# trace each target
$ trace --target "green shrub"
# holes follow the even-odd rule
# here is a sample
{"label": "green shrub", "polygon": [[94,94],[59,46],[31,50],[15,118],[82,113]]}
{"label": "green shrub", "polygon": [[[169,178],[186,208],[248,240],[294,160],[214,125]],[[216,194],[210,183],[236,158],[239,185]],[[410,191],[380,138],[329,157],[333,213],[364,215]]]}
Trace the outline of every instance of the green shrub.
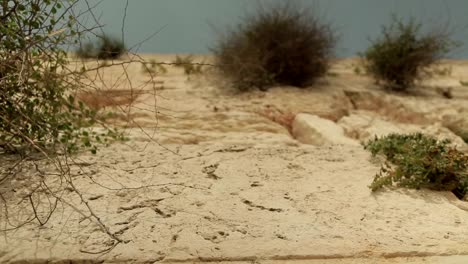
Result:
{"label": "green shrub", "polygon": [[[75,30],[73,20],[68,20],[66,2],[58,0],[45,1],[31,0],[0,0],[0,4],[5,15],[0,26],[0,149],[4,152],[19,153],[25,155],[31,151],[65,151],[72,152],[85,147],[95,153],[96,147],[95,143],[103,143],[110,137],[118,136],[110,129],[102,134],[93,133],[88,127],[97,123],[96,113],[75,100],[71,95],[78,88],[80,84],[76,77],[80,77],[81,73],[68,68],[67,54],[63,48],[71,39],[76,39],[78,34]],[[68,30],[63,30],[63,25],[68,25]]]}
{"label": "green shrub", "polygon": [[123,55],[126,51],[126,48],[123,42],[119,39],[110,37],[106,35],[99,37],[98,44],[94,44],[91,42],[86,43],[80,46],[76,52],[77,56],[84,59],[101,59],[105,60],[110,59],[117,59]]}
{"label": "green shrub", "polygon": [[332,28],[329,24],[323,23],[311,10],[287,3],[284,3],[263,8],[258,8],[256,13],[245,18],[243,23],[225,34],[221,34],[216,46],[212,50],[215,55],[216,63],[219,67],[222,74],[232,81],[233,86],[242,91],[257,88],[264,90],[276,84],[304,87],[313,83],[316,79],[325,75],[329,67],[329,63],[336,41],[336,37]]}
{"label": "green shrub", "polygon": [[452,191],[458,198],[463,198],[468,191],[468,157],[461,152],[454,148],[449,146],[450,141],[446,140],[440,141],[434,138],[420,133],[406,135],[392,134],[384,137],[371,140],[364,144],[364,148],[370,151],[373,156],[380,154],[386,157],[387,162],[381,167],[381,171],[375,177],[373,182],[369,187],[374,191],[386,186],[398,186],[418,189],[423,188],[437,190]]}
{"label": "green shrub", "polygon": [[393,90],[402,91],[406,90],[414,85],[415,81],[419,79],[424,70],[450,51],[456,45],[450,39],[446,33],[433,30],[428,33],[421,33],[421,24],[416,23],[413,19],[406,23],[394,16],[391,25],[383,27],[381,37],[374,41],[362,56],[364,58],[366,66],[366,71],[372,75],[378,82],[383,81],[386,87]]}

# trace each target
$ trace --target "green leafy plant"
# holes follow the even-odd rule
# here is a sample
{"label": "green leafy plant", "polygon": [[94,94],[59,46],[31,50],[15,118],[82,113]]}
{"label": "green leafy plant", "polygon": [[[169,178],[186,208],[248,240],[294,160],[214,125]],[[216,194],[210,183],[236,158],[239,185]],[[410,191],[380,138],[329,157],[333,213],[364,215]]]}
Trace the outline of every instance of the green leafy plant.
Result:
{"label": "green leafy plant", "polygon": [[[95,111],[90,110],[72,96],[74,90],[79,89],[80,83],[74,81],[81,73],[68,68],[67,54],[63,48],[64,44],[69,43],[70,39],[76,39],[78,34],[75,30],[74,19],[67,20],[63,14],[59,14],[59,10],[66,10],[64,1],[54,0],[43,1],[35,0],[0,0],[3,14],[0,26],[0,139],[0,147],[3,151],[24,154],[29,151],[38,151],[55,150],[60,146],[70,153],[82,148],[89,149],[95,154],[98,144],[117,136],[114,130],[109,129],[106,135],[92,133],[89,127],[99,124]],[[62,30],[63,25],[68,26],[68,30]]]}
{"label": "green leafy plant", "polygon": [[[25,226],[29,228],[36,222],[38,228],[45,226],[59,207],[66,206],[83,214],[115,242],[114,247],[123,241],[96,215],[80,190],[74,183],[75,178],[86,174],[85,170],[73,171],[75,160],[70,154],[86,150],[96,154],[99,147],[115,140],[124,140],[123,134],[106,125],[101,114],[86,106],[85,102],[78,100],[78,95],[81,91],[95,88],[86,73],[92,71],[97,71],[103,67],[100,63],[91,70],[70,63],[65,49],[70,44],[77,44],[82,35],[91,31],[80,23],[73,10],[79,1],[47,0],[0,0],[0,154],[2,161],[0,168],[0,191],[1,203],[0,218],[1,232],[5,237],[12,231]],[[75,202],[85,205],[87,212],[83,213],[83,207],[79,208],[74,207]],[[77,195],[68,198],[64,195],[65,189]]]}
{"label": "green leafy plant", "polygon": [[386,186],[399,186],[417,189],[426,188],[436,190],[452,191],[458,198],[462,198],[468,193],[468,156],[453,147],[449,146],[450,141],[446,140],[440,141],[434,138],[420,133],[406,135],[394,134],[371,140],[364,144],[364,148],[370,151],[373,156],[382,155],[387,159],[382,167],[380,172],[376,175],[370,187],[374,191]]}
{"label": "green leafy plant", "polygon": [[365,61],[366,71],[372,75],[378,82],[383,81],[386,87],[393,90],[402,91],[406,90],[414,85],[415,81],[419,79],[424,72],[431,65],[454,48],[457,44],[450,39],[447,33],[433,30],[428,33],[421,33],[421,24],[416,23],[414,19],[406,22],[394,16],[391,25],[382,27],[382,36],[372,42],[372,44],[365,52],[362,56]]}
{"label": "green leafy plant", "polygon": [[333,29],[329,24],[321,22],[318,16],[308,9],[302,8],[289,2],[271,6],[258,8],[255,14],[247,16],[240,25],[224,34],[220,34],[220,38],[212,50],[215,55],[216,63],[223,75],[227,77],[238,90],[244,91],[256,88],[265,90],[274,85],[290,85],[300,87],[306,87],[325,75],[329,67],[330,58],[337,39]]}

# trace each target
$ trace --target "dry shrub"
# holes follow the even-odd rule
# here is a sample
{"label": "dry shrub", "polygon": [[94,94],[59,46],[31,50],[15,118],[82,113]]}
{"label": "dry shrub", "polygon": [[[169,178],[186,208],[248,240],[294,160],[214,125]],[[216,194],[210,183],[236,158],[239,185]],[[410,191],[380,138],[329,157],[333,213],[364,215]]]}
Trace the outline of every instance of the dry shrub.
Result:
{"label": "dry shrub", "polygon": [[194,58],[193,55],[189,54],[188,56],[182,57],[178,55],[176,55],[176,59],[171,63],[173,63],[175,67],[180,67],[184,69],[184,73],[187,75],[198,74],[202,74],[203,72],[203,67],[205,64],[204,62],[198,63],[194,62]]}
{"label": "dry shrub", "polygon": [[158,73],[163,74],[167,74],[168,72],[167,68],[164,65],[164,63],[158,63],[155,59],[152,59],[148,62],[142,62],[142,71],[151,75],[157,74]]}
{"label": "dry shrub", "polygon": [[337,39],[331,26],[321,22],[319,18],[312,10],[303,8],[289,2],[266,7],[259,6],[256,13],[245,18],[243,23],[221,35],[215,47],[212,49],[215,55],[216,63],[220,68],[222,74],[232,81],[233,86],[239,90],[244,91],[254,88],[265,90],[269,87],[277,84],[304,87],[313,83],[316,79],[325,75],[329,67],[329,62]]}
{"label": "dry shrub", "polygon": [[79,58],[88,59],[117,59],[121,57],[127,50],[122,40],[106,35],[104,35],[99,37],[99,41],[97,46],[91,42],[83,44],[77,51],[76,53]]}
{"label": "dry shrub", "polygon": [[421,24],[416,23],[414,19],[406,22],[394,16],[391,25],[383,27],[381,37],[373,42],[372,44],[362,56],[366,62],[366,71],[371,74],[377,82],[383,81],[386,88],[398,91],[404,91],[411,87],[431,65],[448,53],[455,45],[446,31],[438,30],[433,29],[427,33],[421,33]]}

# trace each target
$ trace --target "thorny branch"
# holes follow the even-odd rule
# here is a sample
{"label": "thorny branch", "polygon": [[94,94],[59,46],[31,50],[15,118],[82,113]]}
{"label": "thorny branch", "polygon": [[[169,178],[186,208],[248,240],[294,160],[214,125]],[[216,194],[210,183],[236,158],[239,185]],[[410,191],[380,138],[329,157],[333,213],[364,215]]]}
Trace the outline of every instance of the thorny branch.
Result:
{"label": "thorny branch", "polygon": [[[25,132],[23,125],[28,123],[38,127],[48,126],[47,120],[38,120],[31,116],[22,108],[14,118],[22,118],[24,123],[16,123],[10,117],[0,114],[0,151],[0,158],[5,157],[15,158],[15,161],[0,160],[0,216],[1,232],[6,233],[37,222],[39,226],[46,226],[60,203],[67,206],[95,224],[115,242],[110,248],[97,252],[82,250],[83,253],[98,254],[108,252],[124,240],[115,234],[95,211],[73,180],[69,162],[72,158],[63,145],[57,143],[46,145],[43,139],[36,138]],[[21,105],[36,94],[27,87],[41,84],[32,77],[43,62],[48,66],[60,68],[56,73],[44,71],[39,74],[52,74],[51,79],[61,83],[75,92],[93,89],[99,91],[105,83],[102,69],[108,67],[122,67],[123,73],[113,85],[125,80],[130,91],[141,90],[149,84],[156,88],[155,73],[150,73],[151,79],[140,88],[136,87],[131,83],[127,67],[132,63],[141,63],[146,62],[136,54],[123,61],[113,61],[108,65],[98,64],[81,72],[75,68],[79,62],[66,58],[67,62],[58,61],[57,48],[67,41],[73,42],[72,35],[63,25],[70,14],[76,21],[74,32],[79,36],[94,34],[94,29],[103,29],[93,11],[95,7],[86,2],[87,10],[76,12],[77,0],[67,1],[56,1],[63,6],[55,19],[62,22],[57,29],[51,30],[45,24],[35,28],[30,25],[23,25],[14,34],[25,43],[22,48],[12,51],[0,49],[0,108]],[[35,8],[48,8],[43,0],[0,0],[0,28],[5,29],[4,22],[10,19],[17,21],[21,19],[33,20],[35,13],[25,18],[21,13],[22,5],[29,4]],[[80,204],[84,206],[85,210],[79,208],[63,195],[67,188],[77,195]],[[13,139],[18,138],[26,144],[25,151],[20,151]],[[12,97],[8,90],[1,88],[12,86],[22,92]],[[127,0],[122,27],[122,39],[124,32],[125,21],[128,5]],[[3,29],[0,33],[0,42],[8,37]],[[88,22],[80,21],[91,17],[95,25],[89,26]],[[118,106],[119,110],[128,114],[131,107],[126,108]],[[155,138],[143,128],[139,127],[150,138]],[[7,150],[18,150],[13,155],[7,154]],[[16,212],[20,212],[29,216],[21,218]],[[53,18],[50,12],[44,20]],[[31,52],[38,52],[37,56],[31,56]],[[104,122],[98,120],[98,124],[106,126]],[[154,114],[158,114],[155,103]],[[173,65],[173,63],[161,63],[160,64]],[[12,129],[1,130],[7,126]],[[89,74],[95,74],[93,79]],[[44,207],[44,201],[49,203]],[[153,98],[156,102],[156,93]]]}

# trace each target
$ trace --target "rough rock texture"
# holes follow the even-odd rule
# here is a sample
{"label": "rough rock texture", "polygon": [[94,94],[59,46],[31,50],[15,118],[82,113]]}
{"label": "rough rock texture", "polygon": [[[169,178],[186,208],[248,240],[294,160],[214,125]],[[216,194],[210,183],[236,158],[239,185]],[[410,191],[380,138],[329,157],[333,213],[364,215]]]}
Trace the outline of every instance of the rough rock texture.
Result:
{"label": "rough rock texture", "polygon": [[412,133],[421,132],[435,137],[439,139],[449,139],[456,146],[462,150],[467,150],[467,146],[463,139],[449,129],[438,123],[425,126],[397,123],[383,120],[381,116],[367,112],[353,113],[349,116],[343,117],[338,123],[344,130],[346,135],[360,141],[366,141],[375,137],[375,136],[380,137],[393,133]]}
{"label": "rough rock texture", "polygon": [[[177,153],[171,153],[160,147],[135,142],[128,146],[116,144],[100,152],[97,156],[83,155],[76,161],[84,167],[72,166],[74,182],[96,213],[123,242],[102,257],[107,261],[216,261],[317,259],[325,258],[434,256],[448,254],[468,254],[467,230],[463,227],[468,223],[468,207],[451,194],[428,191],[401,190],[374,194],[367,187],[379,166],[369,163],[369,154],[360,147],[353,146],[301,147],[254,147],[238,145],[221,145],[207,147],[187,146],[178,147]],[[0,263],[24,259],[86,259],[91,257],[86,252],[99,252],[110,248],[114,242],[92,221],[68,207],[61,206],[47,225],[38,229],[34,222],[0,240]],[[86,211],[73,192],[67,192],[62,198],[73,201],[75,208]],[[115,155],[124,151],[125,156]]]}
{"label": "rough rock texture", "polygon": [[[91,105],[118,113],[107,120],[121,127],[130,140],[101,148],[97,155],[83,153],[61,160],[62,174],[46,161],[28,160],[17,167],[15,157],[0,155],[0,173],[14,172],[0,179],[0,263],[178,263],[183,262],[287,264],[321,263],[330,264],[468,263],[468,203],[457,200],[453,194],[423,190],[388,189],[372,193],[368,187],[381,165],[360,147],[349,143],[367,139],[375,135],[421,131],[442,138],[450,138],[460,145],[464,144],[454,131],[467,129],[462,121],[468,112],[468,89],[457,84],[459,80],[468,80],[467,62],[446,62],[453,67],[453,75],[440,81],[436,77],[423,83],[408,94],[389,93],[376,87],[368,77],[353,73],[357,60],[349,59],[335,62],[329,75],[309,89],[276,86],[267,92],[237,93],[223,88],[224,84],[215,75],[185,76],[180,68],[168,67],[169,72],[153,79],[141,70],[141,63],[127,65],[132,87],[138,87],[138,97],[132,105],[107,105],[111,91],[87,94]],[[94,82],[108,88],[115,86],[123,102],[129,83],[122,82],[122,66],[108,68]],[[143,55],[144,59],[171,62],[174,56]],[[437,90],[444,85],[450,85],[453,99],[444,98]],[[48,189],[29,195],[42,179],[55,196],[50,196]],[[297,139],[313,138],[318,146],[302,144],[290,135],[302,133]],[[304,117],[306,128],[293,130],[293,121]],[[47,220],[51,209],[56,209],[45,225],[38,223]]]}
{"label": "rough rock texture", "polygon": [[456,113],[444,115],[442,121],[443,125],[451,131],[463,139],[468,143],[468,112],[464,111],[462,111]]}
{"label": "rough rock texture", "polygon": [[302,143],[307,144],[317,145],[318,146],[330,144],[341,144],[352,145],[356,146],[360,144],[357,141],[353,140],[345,135],[343,128],[328,119],[324,119],[314,115],[306,114],[298,114],[295,119],[292,125],[292,134],[295,139]]}

